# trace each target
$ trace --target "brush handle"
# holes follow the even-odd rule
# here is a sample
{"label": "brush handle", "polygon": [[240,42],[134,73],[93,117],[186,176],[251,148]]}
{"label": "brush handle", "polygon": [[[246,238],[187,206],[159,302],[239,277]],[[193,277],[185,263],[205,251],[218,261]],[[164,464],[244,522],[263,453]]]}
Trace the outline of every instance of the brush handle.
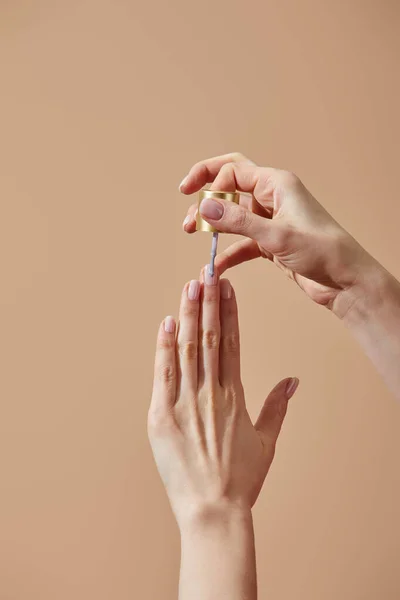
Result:
{"label": "brush handle", "polygon": [[212,277],[214,276],[214,265],[217,252],[218,238],[218,233],[213,233],[212,239],[211,254],[211,258],[209,270],[211,278]]}

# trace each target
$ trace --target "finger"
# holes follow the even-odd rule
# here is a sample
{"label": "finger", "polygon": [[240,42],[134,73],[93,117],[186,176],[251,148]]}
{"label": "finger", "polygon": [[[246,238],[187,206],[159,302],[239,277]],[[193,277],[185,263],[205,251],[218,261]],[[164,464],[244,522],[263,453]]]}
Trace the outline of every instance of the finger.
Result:
{"label": "finger", "polygon": [[288,234],[288,226],[281,221],[264,218],[232,202],[211,198],[202,199],[200,206],[200,211],[201,217],[221,232],[232,233],[242,235],[252,239],[261,245],[265,250],[275,254],[281,250],[285,240],[284,236]]}
{"label": "finger", "polygon": [[205,185],[214,181],[220,170],[225,164],[232,163],[244,163],[254,165],[254,163],[240,153],[231,153],[219,156],[199,162],[192,167],[187,175],[181,183],[179,188],[182,193],[187,194],[192,194],[201,189]]}
{"label": "finger", "polygon": [[175,403],[176,395],[176,375],[177,377],[175,350],[175,337],[176,325],[175,320],[171,317],[166,317],[159,329],[157,340],[154,373],[154,378],[152,402],[152,408],[155,410],[172,407]]}
{"label": "finger", "polygon": [[186,194],[191,194],[199,190],[207,183],[211,183],[210,189],[221,191],[237,191],[253,195],[253,203],[252,212],[263,215],[267,210],[267,215],[271,218],[277,193],[283,195],[298,188],[300,181],[296,176],[289,172],[267,167],[260,167],[245,157],[241,155],[236,159],[229,155],[198,163],[191,170],[180,186],[181,191]]}
{"label": "finger", "polygon": [[194,233],[196,230],[196,218],[198,207],[197,203],[193,203],[189,208],[186,216],[183,222],[183,228],[186,233]]}
{"label": "finger", "polygon": [[238,163],[230,162],[223,165],[216,176],[210,188],[211,189],[226,191],[240,191],[249,193],[253,193],[255,187],[259,181],[260,173],[260,168],[251,163]]}
{"label": "finger", "polygon": [[198,328],[199,310],[200,282],[197,280],[193,280],[185,286],[182,295],[179,317],[179,329],[177,337],[177,343],[178,369],[181,389],[193,391],[197,390],[198,375]]}
{"label": "finger", "polygon": [[274,445],[278,437],[286,414],[288,402],[295,392],[300,381],[296,378],[290,378],[282,381],[274,388],[267,398],[261,410],[254,429],[256,429],[267,443]]}
{"label": "finger", "polygon": [[261,255],[261,251],[258,243],[250,239],[245,239],[234,243],[218,255],[217,255],[215,263],[219,273],[222,274],[227,270],[244,262],[259,258]]}
{"label": "finger", "polygon": [[[222,166],[214,181],[210,187],[210,190],[234,192],[232,191],[238,191],[251,195],[246,204],[246,208],[248,208],[254,213],[264,217],[271,218],[273,209],[274,201],[273,195],[275,188],[275,181],[278,171],[274,169],[265,168],[261,168],[249,162],[242,162],[240,163],[228,163]],[[241,196],[239,205],[245,205]]]}
{"label": "finger", "polygon": [[212,385],[218,381],[219,371],[220,320],[219,309],[220,294],[218,276],[217,270],[212,278],[209,273],[209,265],[204,268],[203,275],[204,282],[202,291],[201,314],[199,333],[199,382],[201,377],[203,381]]}
{"label": "finger", "polygon": [[[189,208],[186,216],[183,222],[183,228],[185,232],[190,234],[196,232],[196,220],[198,209],[198,203],[193,203]],[[252,197],[248,195],[241,195],[239,201],[240,205],[250,209],[254,209]],[[258,214],[263,214],[263,216],[268,216],[262,208],[261,206],[259,211],[258,209]]]}
{"label": "finger", "polygon": [[236,383],[240,382],[240,351],[239,328],[237,304],[234,291],[230,283],[227,279],[220,280],[220,312],[221,334],[219,360],[219,377],[222,385],[232,382]]}
{"label": "finger", "polygon": [[275,204],[279,205],[283,196],[287,195],[299,189],[299,185],[304,188],[298,178],[292,173],[278,169],[266,167],[259,167],[250,161],[244,162],[232,162],[224,164],[210,187],[211,190],[222,191],[236,191],[251,194],[253,198],[252,212],[265,216],[272,217]]}

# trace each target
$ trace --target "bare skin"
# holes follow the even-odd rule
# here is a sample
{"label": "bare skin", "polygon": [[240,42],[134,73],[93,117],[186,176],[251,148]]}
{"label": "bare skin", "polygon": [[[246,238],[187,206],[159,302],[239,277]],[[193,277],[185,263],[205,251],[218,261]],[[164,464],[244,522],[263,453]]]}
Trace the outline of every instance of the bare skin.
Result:
{"label": "bare skin", "polygon": [[[210,182],[210,189],[229,191],[239,190],[248,194],[241,197],[240,206],[220,200],[204,200],[200,209],[201,216],[221,231],[243,235],[245,239],[234,244],[218,256],[216,264],[221,274],[228,269],[246,261],[261,257],[271,260],[299,285],[311,300],[328,308],[344,322],[378,370],[393,393],[400,399],[400,284],[322,207],[294,174],[276,169],[260,167],[240,154],[235,153],[199,162],[191,168],[180,187],[182,194],[193,194]],[[196,208],[195,204],[190,207],[184,225],[185,231],[192,234],[195,230],[194,216]]]}
{"label": "bare skin", "polygon": [[153,391],[148,423],[149,435],[155,459],[181,533],[182,553],[179,596],[180,600],[248,599],[255,600],[257,596],[254,537],[251,510],[259,494],[274,456],[276,442],[286,413],[288,401],[297,388],[298,379],[292,378],[282,381],[268,396],[254,426],[247,412],[240,374],[239,328],[235,294],[228,280],[219,281],[206,275],[204,284],[194,281],[184,287],[182,296],[178,328],[172,317],[168,317],[161,326],[158,334]]}
{"label": "bare skin", "polygon": [[[182,194],[193,194],[209,183],[214,190],[242,192],[240,206],[219,200],[204,200],[200,208],[201,216],[220,231],[241,234],[244,238],[219,255],[216,261],[217,276],[212,280],[205,272],[204,281],[187,283],[183,292],[178,325],[170,316],[161,325],[158,336],[153,391],[148,427],[153,453],[181,533],[182,548],[179,600],[257,600],[257,590],[253,526],[251,512],[272,462],[278,437],[286,412],[288,401],[297,388],[298,379],[283,380],[269,395],[254,426],[248,416],[240,375],[239,329],[235,296],[228,280],[218,280],[218,275],[243,262],[262,257],[272,261],[316,303],[326,307],[345,323],[395,395],[400,400],[400,284],[332,218],[295,175],[281,170],[259,167],[242,155],[235,153],[209,159],[194,165],[180,186]],[[183,226],[187,234],[195,231],[195,204],[190,207]]]}

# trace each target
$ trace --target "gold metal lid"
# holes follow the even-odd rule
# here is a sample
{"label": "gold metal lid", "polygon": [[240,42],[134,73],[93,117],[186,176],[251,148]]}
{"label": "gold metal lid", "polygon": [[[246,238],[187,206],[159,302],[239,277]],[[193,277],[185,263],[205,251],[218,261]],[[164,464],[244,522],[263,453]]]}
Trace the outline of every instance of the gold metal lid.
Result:
{"label": "gold metal lid", "polygon": [[202,200],[206,198],[213,198],[220,199],[233,202],[239,205],[240,195],[238,192],[225,192],[210,190],[203,189],[199,191],[198,210],[196,220],[196,231],[199,231],[215,233],[219,233],[217,229],[213,227],[207,222],[201,218],[199,210]]}

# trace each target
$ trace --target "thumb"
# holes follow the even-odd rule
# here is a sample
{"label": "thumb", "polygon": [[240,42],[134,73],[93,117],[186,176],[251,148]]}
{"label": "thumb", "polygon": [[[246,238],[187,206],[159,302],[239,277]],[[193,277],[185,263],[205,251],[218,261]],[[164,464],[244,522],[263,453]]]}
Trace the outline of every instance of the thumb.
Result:
{"label": "thumb", "polygon": [[275,444],[279,434],[286,414],[288,401],[294,394],[299,384],[298,378],[289,378],[280,382],[271,392],[265,401],[255,425],[255,429],[270,443]]}
{"label": "thumb", "polygon": [[261,216],[254,213],[242,206],[232,202],[211,198],[204,198],[201,203],[199,209],[201,217],[221,232],[237,234],[245,236],[254,240],[263,247],[273,252],[272,248],[276,246],[282,239],[282,225],[272,220]]}

